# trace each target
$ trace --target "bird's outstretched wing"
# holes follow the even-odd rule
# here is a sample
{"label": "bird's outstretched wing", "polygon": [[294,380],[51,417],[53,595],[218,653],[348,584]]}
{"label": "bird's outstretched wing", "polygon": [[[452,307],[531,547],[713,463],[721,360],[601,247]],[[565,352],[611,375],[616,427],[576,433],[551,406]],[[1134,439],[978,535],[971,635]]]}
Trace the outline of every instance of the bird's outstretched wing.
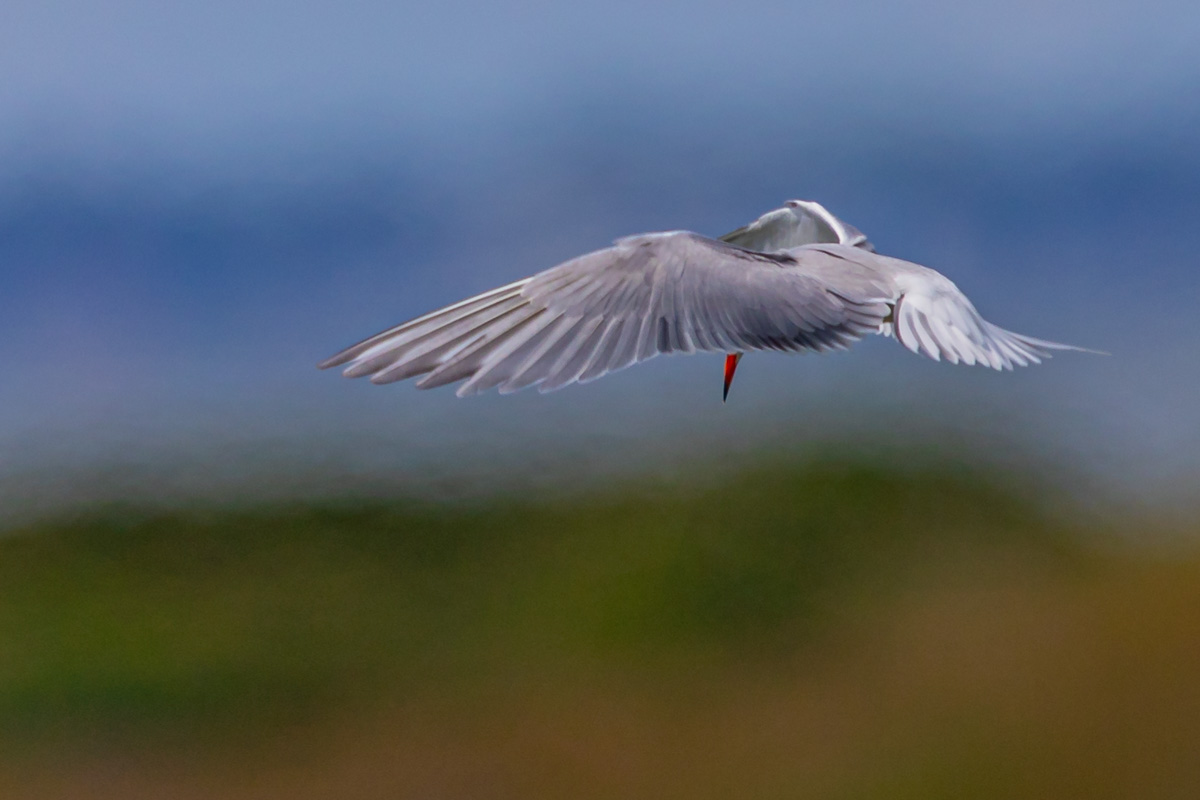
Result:
{"label": "bird's outstretched wing", "polygon": [[689,232],[681,231],[628,237],[533,276],[436,311],[369,338],[322,363],[321,368],[348,365],[343,374],[383,384],[425,374],[417,386],[429,388],[464,380],[457,393],[461,396],[497,387],[503,394],[537,384],[543,392],[595,378],[664,353],[705,351],[732,352],[768,349],[794,351],[842,349],[867,334],[878,332],[891,311],[890,283],[877,271],[824,250],[805,248],[781,254],[755,253]]}
{"label": "bird's outstretched wing", "polygon": [[875,248],[861,231],[836,217],[816,201],[790,200],[782,207],[766,213],[747,225],[720,237],[723,241],[745,249],[761,252],[777,252],[809,244],[832,243],[844,244],[873,252]]}
{"label": "bird's outstretched wing", "polygon": [[[880,329],[881,334],[893,336],[907,349],[930,358],[969,365],[979,364],[999,370],[1039,363],[1057,349],[1099,353],[1092,350],[1040,339],[1006,330],[984,320],[971,302],[950,279],[935,270],[913,263],[842,245],[817,245],[789,252],[795,253],[816,250],[877,275],[878,282],[888,284],[893,310]],[[816,277],[823,278],[829,263],[820,263]]]}

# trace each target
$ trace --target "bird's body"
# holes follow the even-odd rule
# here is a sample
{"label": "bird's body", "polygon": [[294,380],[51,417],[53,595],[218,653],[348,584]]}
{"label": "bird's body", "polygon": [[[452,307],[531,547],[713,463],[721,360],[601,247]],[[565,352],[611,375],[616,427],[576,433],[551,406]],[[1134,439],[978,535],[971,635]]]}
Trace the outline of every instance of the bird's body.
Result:
{"label": "bird's body", "polygon": [[542,392],[589,380],[664,353],[725,352],[727,386],[741,354],[749,350],[816,351],[843,349],[867,334],[891,335],[909,350],[939,360],[1005,369],[1040,362],[1051,350],[1080,349],[1013,333],[986,322],[950,280],[931,268],[878,254],[862,233],[810,201],[794,201],[717,240],[684,230],[621,238],[608,248],[589,253],[532,276],[425,315],[358,343],[319,366],[344,366],[347,377],[369,376],[377,384],[421,376],[420,389],[462,381],[459,396],[495,388],[504,393],[536,385]]}

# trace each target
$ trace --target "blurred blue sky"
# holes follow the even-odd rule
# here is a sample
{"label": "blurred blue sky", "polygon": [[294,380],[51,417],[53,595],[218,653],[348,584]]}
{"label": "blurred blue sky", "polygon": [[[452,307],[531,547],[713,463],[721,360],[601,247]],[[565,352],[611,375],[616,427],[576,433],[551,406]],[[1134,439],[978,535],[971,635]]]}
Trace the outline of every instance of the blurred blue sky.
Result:
{"label": "blurred blue sky", "polygon": [[[693,3],[521,4],[9,2],[0,14],[0,288],[0,470],[9,477],[119,464],[182,462],[211,478],[237,459],[280,458],[350,474],[436,461],[451,474],[512,462],[635,464],[662,450],[716,452],[838,434],[907,430],[936,421],[970,437],[1033,440],[1052,457],[1140,490],[1155,480],[1185,486],[1200,472],[1200,333],[1191,308],[1200,297],[1200,50],[1200,3],[1136,3]],[[1070,354],[1013,376],[924,362],[881,340],[835,358],[764,356],[745,362],[729,406],[719,405],[719,358],[662,359],[579,389],[457,401],[449,390],[422,394],[405,385],[379,388],[315,372],[314,362],[387,325],[639,231],[684,228],[718,235],[791,197],[815,198],[868,233],[882,250],[947,272],[992,321],[1025,333],[1112,351],[1109,360]]]}

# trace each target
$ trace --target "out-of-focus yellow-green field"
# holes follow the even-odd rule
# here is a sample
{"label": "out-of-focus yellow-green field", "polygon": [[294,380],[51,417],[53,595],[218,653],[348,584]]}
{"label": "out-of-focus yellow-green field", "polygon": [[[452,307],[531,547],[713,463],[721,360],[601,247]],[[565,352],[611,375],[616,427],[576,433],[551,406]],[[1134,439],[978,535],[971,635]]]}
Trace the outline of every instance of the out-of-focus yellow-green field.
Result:
{"label": "out-of-focus yellow-green field", "polygon": [[618,485],[535,499],[490,498],[456,504],[402,499],[146,510],[112,506],[15,529],[0,541],[0,798],[667,798],[1196,797],[1200,791],[1200,551],[1138,548],[1138,521],[1077,521],[1000,475],[936,461],[903,469],[853,459],[767,464],[719,479]]}

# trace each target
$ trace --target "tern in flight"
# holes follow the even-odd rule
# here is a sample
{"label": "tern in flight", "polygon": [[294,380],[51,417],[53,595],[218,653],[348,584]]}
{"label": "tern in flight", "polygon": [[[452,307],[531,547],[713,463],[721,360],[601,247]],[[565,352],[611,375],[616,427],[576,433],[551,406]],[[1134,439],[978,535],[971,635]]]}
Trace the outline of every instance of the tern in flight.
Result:
{"label": "tern in flight", "polygon": [[578,257],[534,275],[434,311],[366,339],[318,365],[322,368],[347,365],[343,374],[383,384],[423,375],[416,385],[423,390],[465,380],[456,392],[460,397],[494,388],[505,394],[535,385],[543,392],[594,379],[665,353],[725,352],[724,398],[743,353],[755,350],[796,352],[841,350],[870,333],[891,336],[910,351],[935,359],[1002,370],[1039,362],[1054,350],[1084,350],[1011,332],[985,321],[955,284],[934,269],[879,254],[863,234],[814,201],[794,200],[717,240],[687,230],[642,234],[619,239],[611,246]]}

